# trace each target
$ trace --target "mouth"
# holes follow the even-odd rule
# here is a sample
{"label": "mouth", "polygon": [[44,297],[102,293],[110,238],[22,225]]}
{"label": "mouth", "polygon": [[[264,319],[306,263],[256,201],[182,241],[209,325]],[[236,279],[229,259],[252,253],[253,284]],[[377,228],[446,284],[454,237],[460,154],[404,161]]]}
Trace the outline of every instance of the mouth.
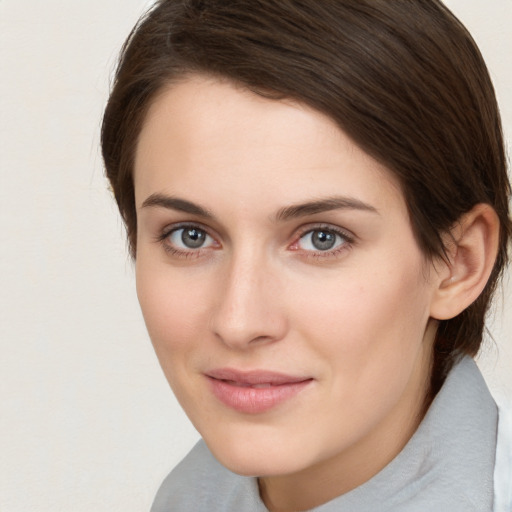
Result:
{"label": "mouth", "polygon": [[311,384],[313,379],[309,377],[293,376],[272,372],[258,370],[246,372],[230,369],[218,369],[210,371],[205,374],[209,382],[210,388],[214,396],[226,406],[239,412],[247,414],[258,414],[268,411],[293,398]]}

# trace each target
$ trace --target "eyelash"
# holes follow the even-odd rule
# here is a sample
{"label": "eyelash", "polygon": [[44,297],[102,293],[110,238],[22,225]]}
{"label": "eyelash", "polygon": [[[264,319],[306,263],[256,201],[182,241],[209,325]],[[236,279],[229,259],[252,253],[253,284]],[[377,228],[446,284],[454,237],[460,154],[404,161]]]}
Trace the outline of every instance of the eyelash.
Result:
{"label": "eyelash", "polygon": [[[349,232],[338,227],[325,224],[319,224],[317,225],[310,225],[303,227],[295,237],[295,241],[288,245],[287,248],[292,251],[301,253],[301,257],[308,259],[334,259],[342,253],[351,249],[355,242],[355,237]],[[214,236],[210,234],[208,229],[200,224],[196,223],[186,223],[182,224],[175,224],[164,229],[161,234],[156,237],[156,241],[160,243],[166,252],[172,256],[184,259],[200,258],[207,250],[220,248],[221,244],[217,242]],[[200,247],[196,249],[191,248],[188,250],[179,249],[169,243],[169,237],[175,232],[187,229],[198,230],[204,233],[214,241],[217,246]],[[322,251],[302,250],[297,246],[302,239],[308,234],[321,231],[332,234],[342,239],[342,243],[336,249]]]}

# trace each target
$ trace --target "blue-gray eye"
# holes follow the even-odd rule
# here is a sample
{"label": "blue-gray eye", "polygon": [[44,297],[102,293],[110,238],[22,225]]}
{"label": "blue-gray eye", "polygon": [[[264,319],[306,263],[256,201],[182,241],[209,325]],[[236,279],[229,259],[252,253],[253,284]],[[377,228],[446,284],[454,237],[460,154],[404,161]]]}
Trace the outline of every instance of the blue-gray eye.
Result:
{"label": "blue-gray eye", "polygon": [[334,249],[346,243],[346,239],[335,231],[324,229],[315,229],[317,230],[312,230],[304,234],[300,239],[301,249],[309,251],[326,251]]}
{"label": "blue-gray eye", "polygon": [[192,227],[185,227],[176,229],[171,232],[169,236],[169,239],[172,245],[180,249],[198,249],[210,245],[214,240],[203,230],[197,227],[190,226]]}

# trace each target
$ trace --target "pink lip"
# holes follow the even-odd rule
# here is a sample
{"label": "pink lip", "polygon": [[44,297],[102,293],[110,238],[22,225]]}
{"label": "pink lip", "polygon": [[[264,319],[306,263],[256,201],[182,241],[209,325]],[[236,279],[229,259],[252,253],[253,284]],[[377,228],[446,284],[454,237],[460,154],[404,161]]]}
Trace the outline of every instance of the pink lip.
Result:
{"label": "pink lip", "polygon": [[313,378],[291,376],[279,373],[258,370],[246,372],[225,368],[213,370],[206,373],[213,393],[223,404],[240,412],[251,414],[264,413],[296,395],[312,382]]}

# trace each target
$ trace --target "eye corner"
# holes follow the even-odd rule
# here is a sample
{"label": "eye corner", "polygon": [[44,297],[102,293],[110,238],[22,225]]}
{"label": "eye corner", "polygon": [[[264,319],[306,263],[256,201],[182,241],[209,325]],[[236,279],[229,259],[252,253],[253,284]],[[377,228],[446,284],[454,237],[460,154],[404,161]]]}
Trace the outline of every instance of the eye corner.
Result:
{"label": "eye corner", "polygon": [[301,249],[298,246],[299,242],[301,237],[297,237],[299,238],[295,238],[295,239],[292,243],[288,245],[287,249],[290,251],[293,251],[295,252]]}

